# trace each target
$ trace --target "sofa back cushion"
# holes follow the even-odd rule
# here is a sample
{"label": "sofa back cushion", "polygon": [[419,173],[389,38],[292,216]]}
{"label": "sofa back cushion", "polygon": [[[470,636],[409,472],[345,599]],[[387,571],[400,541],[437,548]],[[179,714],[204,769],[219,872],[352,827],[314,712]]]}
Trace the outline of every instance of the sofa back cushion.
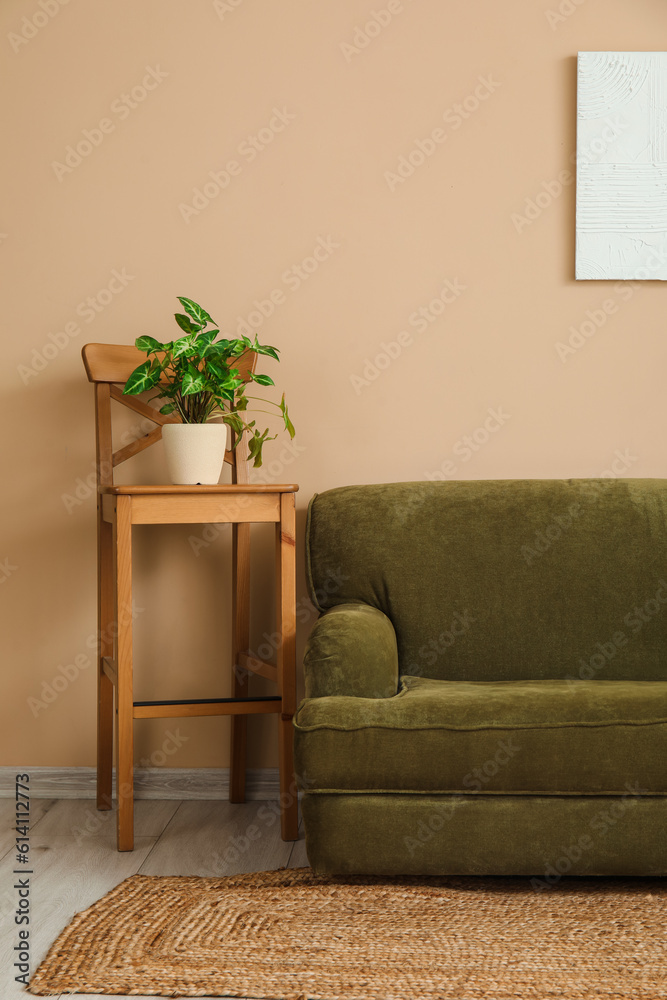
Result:
{"label": "sofa back cushion", "polygon": [[667,680],[667,482],[663,480],[538,480],[405,483],[337,488],[315,496],[309,507],[307,534],[307,568],[312,599],[321,611],[342,603],[359,602],[378,608],[390,618],[396,631],[401,673],[451,680],[500,680],[558,678]]}

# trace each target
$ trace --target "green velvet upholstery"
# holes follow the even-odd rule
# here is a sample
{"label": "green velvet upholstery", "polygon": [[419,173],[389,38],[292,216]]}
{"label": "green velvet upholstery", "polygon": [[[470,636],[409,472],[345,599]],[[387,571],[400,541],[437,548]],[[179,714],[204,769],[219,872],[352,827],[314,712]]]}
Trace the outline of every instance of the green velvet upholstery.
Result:
{"label": "green velvet upholstery", "polygon": [[336,606],[321,616],[313,628],[305,649],[306,699],[316,699],[326,695],[349,695],[361,698],[388,698],[396,694],[398,683],[398,659],[394,629],[389,619],[378,609],[360,604],[345,604]]}
{"label": "green velvet upholstery", "polygon": [[516,792],[533,793],[622,793],[639,778],[646,792],[667,794],[667,682],[583,681],[451,682],[405,676],[395,698],[322,697],[305,700],[295,718],[297,769],[318,789]]}
{"label": "green velvet upholstery", "polygon": [[[417,483],[341,488],[314,497],[306,526],[310,592],[322,614],[312,632],[305,655],[306,697],[295,718],[295,747],[309,858],[318,873],[538,874],[572,842],[590,834],[592,842],[571,865],[572,874],[667,874],[667,487],[664,480],[551,480]],[[405,842],[430,815],[439,824],[443,808],[451,814],[440,830],[411,853]],[[619,814],[601,834],[596,816],[607,808]]]}
{"label": "green velvet upholstery", "polygon": [[[401,673],[453,680],[504,680],[562,678],[593,670],[602,679],[667,680],[667,490],[663,480],[530,480],[414,483],[338,488],[316,496],[311,502],[307,532],[308,574],[321,611],[344,603],[360,603],[379,609],[391,620],[396,631]],[[325,592],[326,582],[337,574],[344,581],[331,593]]]}
{"label": "green velvet upholstery", "polygon": [[667,876],[665,833],[667,822],[667,800],[663,797],[578,797],[552,797],[497,795],[448,796],[361,793],[357,794],[305,794],[302,805],[308,857],[313,869],[318,873],[399,875],[522,875],[534,877],[536,890],[546,890],[562,875]]}

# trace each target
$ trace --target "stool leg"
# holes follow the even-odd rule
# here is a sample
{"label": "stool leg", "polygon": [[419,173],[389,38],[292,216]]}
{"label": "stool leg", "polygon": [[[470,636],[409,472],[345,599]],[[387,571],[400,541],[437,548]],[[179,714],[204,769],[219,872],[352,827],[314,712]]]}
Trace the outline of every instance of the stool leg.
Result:
{"label": "stool leg", "polygon": [[291,841],[298,840],[298,793],[294,773],[294,760],[293,743],[294,739],[293,720],[293,715],[285,715],[280,717],[279,726],[279,762],[280,784],[281,836],[283,841]]}
{"label": "stool leg", "polygon": [[98,679],[97,726],[97,809],[108,810],[112,808],[113,734],[114,702],[113,684],[102,668],[103,657],[113,657],[113,633],[112,629],[114,601],[113,594],[113,526],[102,519],[101,506],[101,497],[99,497],[98,516]]}
{"label": "stool leg", "polygon": [[[238,523],[232,525],[232,684],[232,697],[247,697],[249,688],[247,671],[241,669],[238,662],[239,653],[248,651],[249,645],[250,560],[250,523]],[[231,726],[229,800],[233,803],[245,802],[247,743],[247,715],[231,715]]]}
{"label": "stool leg", "polygon": [[116,722],[116,786],[117,808],[117,845],[119,851],[132,851],[134,846],[133,753],[133,674],[132,651],[132,531],[131,511],[132,498],[128,496],[118,496],[116,517],[114,525],[116,570],[116,613],[117,649]]}
{"label": "stool leg", "polygon": [[277,628],[281,638],[277,656],[278,679],[282,698],[282,711],[279,723],[279,759],[280,781],[281,833],[283,841],[298,840],[298,800],[294,774],[293,735],[293,716],[296,709],[295,614],[296,595],[295,586],[295,509],[294,494],[281,494],[281,521],[276,527],[276,566]]}

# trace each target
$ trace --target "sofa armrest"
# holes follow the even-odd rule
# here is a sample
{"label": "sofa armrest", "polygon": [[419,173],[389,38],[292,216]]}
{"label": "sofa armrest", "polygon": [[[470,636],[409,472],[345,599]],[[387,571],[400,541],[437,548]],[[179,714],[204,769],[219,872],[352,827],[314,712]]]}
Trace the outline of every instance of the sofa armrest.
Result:
{"label": "sofa armrest", "polygon": [[398,687],[398,658],[395,631],[390,619],[376,608],[364,604],[356,603],[337,606],[325,612],[314,625],[306,645],[304,660],[306,699],[338,695],[372,698],[386,698],[396,694]]}

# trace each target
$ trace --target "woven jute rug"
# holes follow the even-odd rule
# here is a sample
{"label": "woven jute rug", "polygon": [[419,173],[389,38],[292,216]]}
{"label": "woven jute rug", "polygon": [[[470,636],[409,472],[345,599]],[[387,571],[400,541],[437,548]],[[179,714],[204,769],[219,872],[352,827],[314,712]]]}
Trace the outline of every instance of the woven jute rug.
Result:
{"label": "woven jute rug", "polygon": [[132,876],[72,921],[53,946],[29,986],[33,994],[82,992],[106,994],[352,1000],[420,1000],[424,998],[467,1000],[540,1000],[557,997],[574,1000],[630,998],[652,1000],[667,997],[667,887],[662,880],[563,880],[548,891],[536,891],[527,879],[442,878],[429,880],[315,877],[309,869],[283,870],[224,878]]}

